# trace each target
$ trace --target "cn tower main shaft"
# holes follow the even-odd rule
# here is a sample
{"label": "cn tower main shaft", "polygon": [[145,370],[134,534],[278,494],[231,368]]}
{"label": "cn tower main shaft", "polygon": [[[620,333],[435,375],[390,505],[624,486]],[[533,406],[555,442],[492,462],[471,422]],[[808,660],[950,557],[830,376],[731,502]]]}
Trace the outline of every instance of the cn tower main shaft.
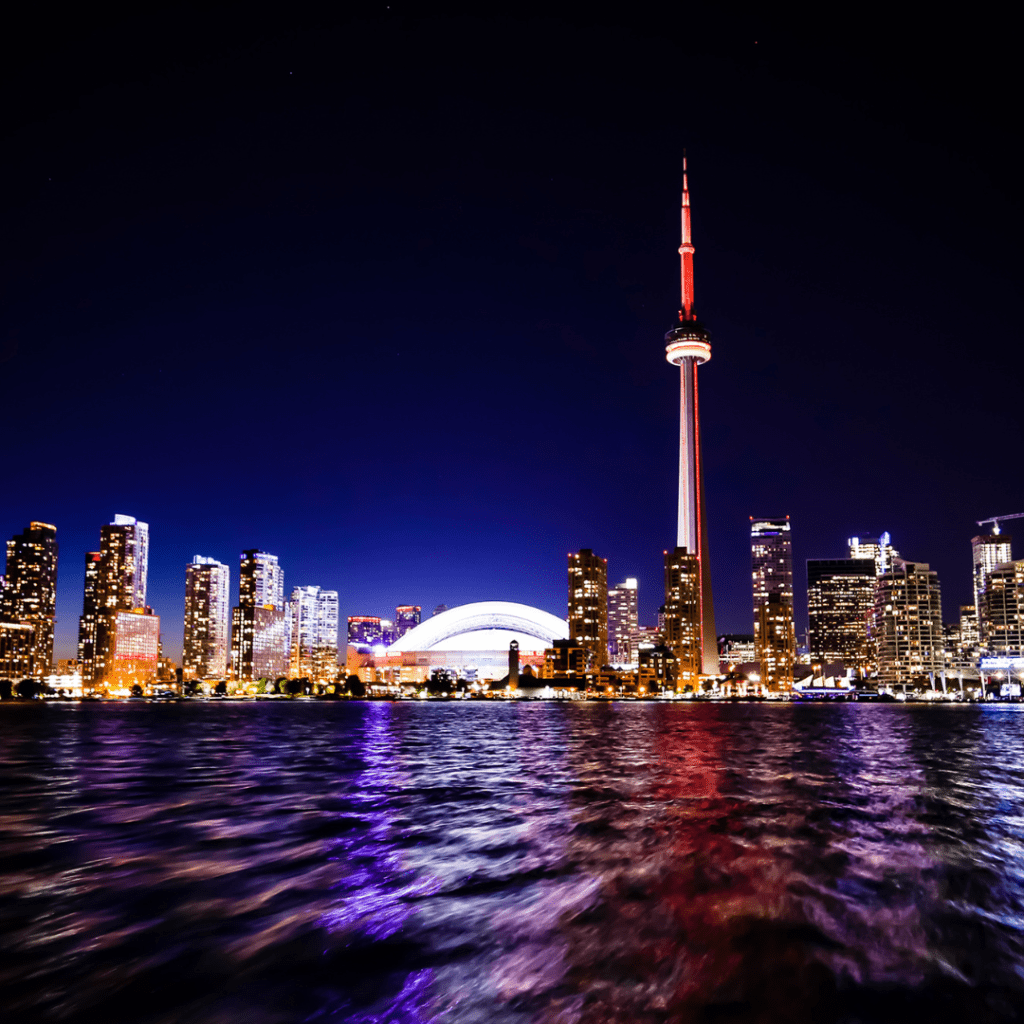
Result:
{"label": "cn tower main shaft", "polygon": [[693,246],[691,236],[690,209],[686,163],[684,156],[681,220],[681,305],[677,325],[666,334],[666,359],[673,365],[680,366],[680,437],[677,545],[697,558],[700,590],[699,605],[702,672],[707,674],[718,673],[718,657],[709,566],[707,532],[703,485],[703,464],[700,435],[697,368],[712,357],[708,331],[695,319],[693,283]]}

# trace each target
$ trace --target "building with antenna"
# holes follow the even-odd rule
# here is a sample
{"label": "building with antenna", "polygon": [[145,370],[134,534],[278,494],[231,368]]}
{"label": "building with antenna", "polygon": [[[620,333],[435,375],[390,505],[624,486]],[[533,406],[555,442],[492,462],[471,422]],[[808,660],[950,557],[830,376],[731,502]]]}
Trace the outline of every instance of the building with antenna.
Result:
{"label": "building with antenna", "polygon": [[680,432],[678,502],[676,550],[683,549],[694,558],[699,592],[698,621],[701,656],[701,671],[705,674],[716,674],[719,667],[709,562],[699,418],[697,368],[711,358],[709,331],[696,319],[694,307],[693,256],[687,165],[684,155],[681,215],[681,307],[678,313],[678,322],[665,336],[667,362],[680,368]]}

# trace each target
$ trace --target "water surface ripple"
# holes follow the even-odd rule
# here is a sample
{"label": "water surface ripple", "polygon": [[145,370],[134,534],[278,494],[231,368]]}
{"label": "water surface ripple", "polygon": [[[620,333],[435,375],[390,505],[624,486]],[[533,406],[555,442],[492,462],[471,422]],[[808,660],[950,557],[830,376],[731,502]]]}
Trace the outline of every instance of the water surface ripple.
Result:
{"label": "water surface ripple", "polygon": [[498,703],[6,704],[0,711],[0,1006],[4,1020],[163,1024],[174,1022],[524,1022],[803,1021],[1016,1020],[1024,1010],[1024,715],[1020,706],[950,707]]}

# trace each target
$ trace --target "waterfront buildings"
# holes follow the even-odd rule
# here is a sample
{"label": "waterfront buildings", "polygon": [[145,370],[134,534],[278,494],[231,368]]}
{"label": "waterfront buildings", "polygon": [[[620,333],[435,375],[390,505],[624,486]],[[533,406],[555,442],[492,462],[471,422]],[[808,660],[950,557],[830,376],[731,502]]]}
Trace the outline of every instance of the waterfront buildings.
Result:
{"label": "waterfront buildings", "polygon": [[223,679],[227,677],[229,654],[230,602],[229,590],[230,571],[228,566],[212,558],[196,555],[186,569],[186,583],[182,673],[186,679]]}
{"label": "waterfront buildings", "polygon": [[923,677],[933,678],[944,668],[940,586],[937,576],[927,563],[917,563],[895,558],[886,573],[877,579],[871,631],[875,645],[879,682],[892,685],[912,682]]}
{"label": "waterfront buildings", "polygon": [[984,588],[981,592],[981,620],[985,625],[985,635],[984,646],[989,655],[1016,658],[1024,657],[1024,559],[1000,564],[986,573]]}
{"label": "waterfront buildings", "polygon": [[55,526],[33,521],[27,528],[6,542],[6,568],[0,593],[0,623],[5,626],[4,637],[0,642],[0,676],[15,678],[31,677],[40,679],[52,672],[58,552]]}
{"label": "waterfront buildings", "polygon": [[84,685],[91,687],[145,684],[156,677],[160,620],[146,604],[149,549],[149,526],[134,517],[118,514],[113,521],[101,528],[100,551],[87,554],[82,616],[79,625],[79,657]]}
{"label": "waterfront buildings", "polygon": [[308,678],[316,682],[330,682],[337,674],[338,638],[338,592],[320,589],[317,585],[293,588],[289,604],[291,622],[290,629],[290,675],[294,678]]}
{"label": "waterfront buildings", "polygon": [[608,612],[607,617],[608,639],[608,653],[610,661],[617,664],[632,663],[629,641],[629,637],[638,631],[638,581],[634,578],[627,578],[624,582],[615,586],[608,591]]}
{"label": "waterfront buildings", "polygon": [[680,440],[677,531],[676,548],[683,548],[696,559],[699,594],[699,625],[702,671],[710,675],[718,672],[718,657],[711,585],[703,479],[703,457],[700,439],[697,375],[697,368],[711,358],[710,334],[696,318],[694,310],[693,247],[686,161],[684,157],[681,214],[681,243],[679,249],[681,264],[681,303],[677,323],[665,336],[667,362],[680,368]]}
{"label": "waterfront buildings", "polygon": [[[672,657],[669,663],[676,674],[675,681],[678,688],[695,687],[704,668],[703,649],[701,630],[701,587],[699,559],[685,546],[677,546],[672,552],[664,551],[664,579],[665,593],[664,616],[664,646],[671,651]],[[641,651],[637,662],[643,664],[645,654]]]}
{"label": "waterfront buildings", "polygon": [[876,562],[874,558],[807,560],[807,584],[809,629],[808,642],[811,663],[823,665],[839,662],[861,674],[867,674],[874,667],[874,655],[867,631],[874,606],[876,578]]}
{"label": "waterfront buildings", "polygon": [[793,584],[791,526],[787,516],[779,519],[750,519],[755,649],[756,659],[760,664],[761,682],[771,687],[790,688],[793,681],[793,669],[796,659],[796,642],[793,612]]}
{"label": "waterfront buildings", "polygon": [[569,637],[581,645],[587,652],[587,669],[598,669],[608,662],[608,615],[607,560],[595,555],[591,549],[581,549],[578,553],[568,555],[568,611]]}
{"label": "waterfront buildings", "polygon": [[254,548],[241,553],[239,576],[239,605],[232,610],[232,674],[238,682],[250,682],[261,679],[275,679],[286,674],[288,667],[289,641],[289,624],[283,601],[283,572],[276,556]]}

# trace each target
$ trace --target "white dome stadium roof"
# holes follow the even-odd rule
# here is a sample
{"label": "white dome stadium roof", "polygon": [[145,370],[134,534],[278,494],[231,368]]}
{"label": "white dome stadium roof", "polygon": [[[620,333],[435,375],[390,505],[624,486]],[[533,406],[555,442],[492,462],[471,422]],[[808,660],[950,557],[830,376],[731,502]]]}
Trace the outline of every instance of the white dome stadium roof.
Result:
{"label": "white dome stadium roof", "polygon": [[488,601],[471,603],[451,609],[431,617],[407,632],[387,650],[388,655],[416,651],[492,651],[507,650],[512,639],[518,641],[522,652],[539,652],[551,646],[554,640],[568,638],[568,626],[566,621],[540,609],[513,602]]}

